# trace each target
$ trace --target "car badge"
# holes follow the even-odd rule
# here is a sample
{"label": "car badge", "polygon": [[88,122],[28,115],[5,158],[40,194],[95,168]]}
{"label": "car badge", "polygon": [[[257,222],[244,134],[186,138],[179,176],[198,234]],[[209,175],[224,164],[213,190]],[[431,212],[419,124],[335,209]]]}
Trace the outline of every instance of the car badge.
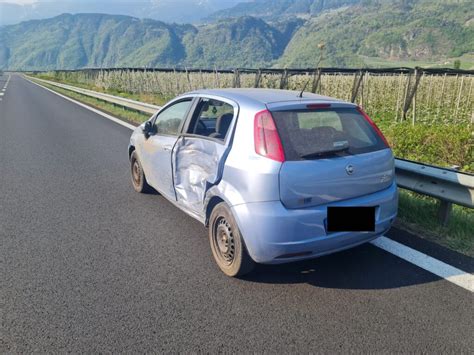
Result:
{"label": "car badge", "polygon": [[345,169],[347,174],[350,175],[352,175],[354,173],[354,169],[353,165],[349,165],[351,164],[347,165]]}

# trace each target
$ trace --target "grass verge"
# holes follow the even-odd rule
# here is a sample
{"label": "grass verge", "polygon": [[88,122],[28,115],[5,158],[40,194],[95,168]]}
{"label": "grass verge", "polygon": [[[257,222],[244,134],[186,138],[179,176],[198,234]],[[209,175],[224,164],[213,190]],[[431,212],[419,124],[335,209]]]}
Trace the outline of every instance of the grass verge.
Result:
{"label": "grass verge", "polygon": [[140,124],[150,118],[150,115],[127,109],[121,107],[95,98],[90,97],[48,84],[41,82],[37,83],[59,93],[95,108],[119,118],[134,124]]}
{"label": "grass verge", "polygon": [[444,227],[440,225],[437,216],[439,205],[440,204],[438,200],[401,189],[400,188],[398,219],[396,225],[426,239],[437,243],[451,249],[469,256],[474,257],[474,210],[459,206],[454,205],[448,225]]}

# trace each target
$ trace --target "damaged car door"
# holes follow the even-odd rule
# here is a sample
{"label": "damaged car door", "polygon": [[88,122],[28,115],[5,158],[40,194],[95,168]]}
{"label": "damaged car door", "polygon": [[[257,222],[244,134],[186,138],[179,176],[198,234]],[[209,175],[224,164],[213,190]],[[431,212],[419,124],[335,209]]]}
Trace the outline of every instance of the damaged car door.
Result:
{"label": "damaged car door", "polygon": [[175,201],[175,195],[173,185],[171,161],[172,157],[172,150],[177,140],[184,122],[191,108],[192,102],[192,98],[185,98],[171,104],[163,109],[153,118],[152,123],[153,129],[149,136],[144,142],[140,152],[143,167],[147,177],[148,183],[169,199]]}
{"label": "damaged car door", "polygon": [[178,139],[173,150],[173,168],[174,186],[178,204],[184,207],[187,211],[204,219],[204,204],[206,193],[212,186],[219,182],[221,177],[225,158],[228,152],[231,133],[238,113],[238,105],[232,102],[220,99],[201,97],[193,114],[187,123],[184,133]]}

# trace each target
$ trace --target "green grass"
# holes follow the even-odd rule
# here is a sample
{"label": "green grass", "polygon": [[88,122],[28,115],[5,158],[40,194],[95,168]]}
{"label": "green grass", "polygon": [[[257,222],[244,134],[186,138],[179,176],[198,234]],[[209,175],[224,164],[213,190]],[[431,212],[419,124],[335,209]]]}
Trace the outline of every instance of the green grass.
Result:
{"label": "green grass", "polygon": [[77,93],[61,88],[41,82],[38,82],[39,84],[64,95],[86,104],[117,117],[130,122],[139,124],[144,122],[151,117],[150,115],[123,108],[106,102]]}
{"label": "green grass", "polygon": [[414,232],[418,235],[444,246],[469,256],[474,257],[474,210],[454,205],[447,227],[443,227],[439,222],[437,217],[439,201],[435,199],[404,190],[400,190],[399,198],[398,225],[403,228]]}

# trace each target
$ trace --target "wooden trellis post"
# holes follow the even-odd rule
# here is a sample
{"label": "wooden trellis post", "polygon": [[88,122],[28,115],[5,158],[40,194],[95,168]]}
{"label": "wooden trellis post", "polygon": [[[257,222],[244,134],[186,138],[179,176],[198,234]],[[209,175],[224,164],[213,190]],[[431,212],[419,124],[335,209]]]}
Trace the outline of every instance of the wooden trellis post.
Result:
{"label": "wooden trellis post", "polygon": [[457,99],[455,112],[454,117],[455,120],[457,120],[457,115],[458,113],[461,100],[461,96],[463,87],[464,80],[464,76],[461,76],[461,81],[458,95]]}
{"label": "wooden trellis post", "polygon": [[192,89],[192,87],[190,77],[189,72],[186,66],[185,69],[185,70],[188,83],[188,88],[190,92]]}
{"label": "wooden trellis post", "polygon": [[284,71],[280,80],[280,89],[283,89],[288,88],[288,70],[286,69],[284,69]]}
{"label": "wooden trellis post", "polygon": [[178,76],[175,68],[173,68],[173,71],[176,83],[176,91],[175,95],[179,93],[180,92],[180,88],[179,83]]}
{"label": "wooden trellis post", "polygon": [[240,74],[239,69],[235,69],[234,71],[233,86],[235,88],[240,88]]}
{"label": "wooden trellis post", "polygon": [[365,72],[360,71],[360,72],[355,74],[354,79],[351,96],[351,102],[354,103],[357,97]]}
{"label": "wooden trellis post", "polygon": [[[470,82],[469,91],[467,97],[472,103],[471,98],[472,89],[474,81],[474,78],[471,78]],[[472,104],[471,107],[471,116],[470,123],[473,124],[474,124],[474,112]]]}
{"label": "wooden trellis post", "polygon": [[439,118],[440,110],[444,101],[444,95],[445,85],[447,74],[445,73],[443,77],[441,93],[440,92],[440,97],[438,101],[436,117],[436,120],[440,119]]}
{"label": "wooden trellis post", "polygon": [[215,83],[217,88],[220,88],[220,84],[219,75],[216,65],[214,68],[215,78]]}
{"label": "wooden trellis post", "polygon": [[202,71],[200,68],[199,72],[201,83],[201,88],[205,89],[205,87],[206,89],[205,84],[203,76]]}
{"label": "wooden trellis post", "polygon": [[399,85],[398,89],[396,105],[395,114],[395,119],[396,123],[398,121],[398,117],[400,104],[402,89],[402,87],[403,73],[400,73],[399,80]]}
{"label": "wooden trellis post", "polygon": [[413,85],[410,89],[411,75],[409,76],[405,100],[403,108],[403,111],[402,120],[406,120],[407,117],[407,113],[410,107],[417,90],[418,86],[419,83],[423,73],[417,68],[415,68],[414,77],[415,75],[415,81]]}
{"label": "wooden trellis post", "polygon": [[413,102],[412,119],[412,126],[414,126],[416,121],[416,96],[417,98],[416,91],[413,97]]}
{"label": "wooden trellis post", "polygon": [[320,83],[321,77],[321,70],[319,67],[315,72],[314,70],[312,86],[311,91],[312,93],[316,93],[318,87]]}
{"label": "wooden trellis post", "polygon": [[258,69],[256,73],[255,80],[254,88],[259,88],[261,79],[261,69]]}

